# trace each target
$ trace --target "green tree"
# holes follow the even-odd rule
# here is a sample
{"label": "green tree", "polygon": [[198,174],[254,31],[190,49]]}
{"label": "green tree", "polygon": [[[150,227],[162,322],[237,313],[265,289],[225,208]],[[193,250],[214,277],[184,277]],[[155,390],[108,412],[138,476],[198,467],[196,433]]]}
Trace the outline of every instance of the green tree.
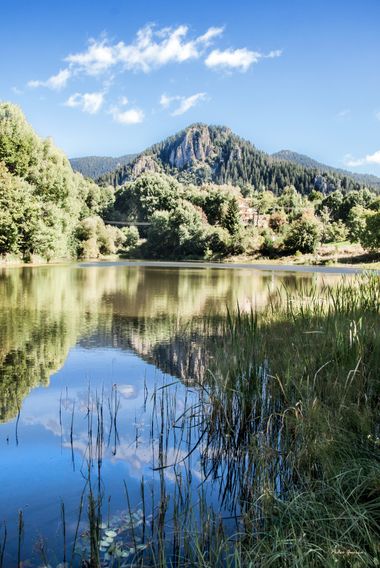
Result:
{"label": "green tree", "polygon": [[371,211],[367,209],[360,205],[352,207],[348,215],[347,221],[347,225],[349,232],[350,239],[354,242],[360,242],[362,235],[366,229],[366,220],[367,216],[371,214]]}
{"label": "green tree", "polygon": [[315,218],[303,216],[292,223],[288,233],[284,240],[284,248],[286,252],[293,253],[298,251],[302,253],[311,253],[315,252],[321,237],[321,230],[320,225]]}
{"label": "green tree", "polygon": [[365,227],[360,236],[360,242],[364,248],[373,251],[380,251],[380,212],[375,212],[377,213],[370,214],[366,216]]}
{"label": "green tree", "polygon": [[239,206],[238,202],[236,198],[233,198],[229,201],[225,215],[222,222],[223,227],[226,228],[231,235],[236,235],[240,232],[242,228],[242,224]]}
{"label": "green tree", "polygon": [[157,211],[153,214],[151,219],[152,223],[148,231],[148,238],[147,242],[149,253],[158,258],[171,256],[175,258],[179,258],[188,256],[197,257],[203,257],[207,248],[207,234],[205,224],[201,212],[188,201],[180,200],[176,208],[171,211]]}

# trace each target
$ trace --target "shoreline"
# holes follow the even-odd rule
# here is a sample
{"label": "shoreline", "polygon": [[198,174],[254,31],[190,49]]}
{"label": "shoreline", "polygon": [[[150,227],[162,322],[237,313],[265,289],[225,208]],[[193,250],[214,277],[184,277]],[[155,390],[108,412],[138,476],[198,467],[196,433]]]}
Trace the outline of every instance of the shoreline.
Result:
{"label": "shoreline", "polygon": [[[284,272],[304,272],[347,274],[360,274],[368,269],[364,268],[344,265],[327,266],[321,265],[309,265],[273,263],[273,262],[264,263],[260,262],[225,262],[203,261],[185,261],[143,260],[133,260],[122,259],[115,261],[109,260],[87,261],[77,262],[78,268],[105,267],[121,266],[130,267],[167,268],[186,268],[223,269],[230,269]],[[371,269],[376,275],[380,275],[380,269]]]}
{"label": "shoreline", "polygon": [[168,268],[181,268],[230,269],[285,272],[347,274],[359,274],[366,271],[371,271],[376,275],[380,275],[380,265],[376,262],[374,267],[367,263],[362,264],[340,263],[330,264],[332,265],[291,262],[283,262],[283,259],[277,260],[264,259],[248,260],[236,258],[224,261],[190,260],[160,260],[138,259],[130,259],[119,256],[113,256],[97,259],[85,259],[81,260],[63,259],[59,259],[49,262],[38,262],[26,263],[21,261],[7,262],[0,262],[0,270],[18,268],[32,268],[45,267],[70,266],[81,268],[122,266],[129,267]]}

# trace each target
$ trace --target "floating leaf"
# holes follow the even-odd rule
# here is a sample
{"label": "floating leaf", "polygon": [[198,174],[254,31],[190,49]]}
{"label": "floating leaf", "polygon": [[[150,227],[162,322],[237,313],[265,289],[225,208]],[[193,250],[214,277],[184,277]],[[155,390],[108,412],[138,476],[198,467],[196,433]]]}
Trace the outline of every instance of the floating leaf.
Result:
{"label": "floating leaf", "polygon": [[146,544],[139,544],[138,546],[137,544],[136,550],[142,551],[140,550],[144,550],[149,546]]}

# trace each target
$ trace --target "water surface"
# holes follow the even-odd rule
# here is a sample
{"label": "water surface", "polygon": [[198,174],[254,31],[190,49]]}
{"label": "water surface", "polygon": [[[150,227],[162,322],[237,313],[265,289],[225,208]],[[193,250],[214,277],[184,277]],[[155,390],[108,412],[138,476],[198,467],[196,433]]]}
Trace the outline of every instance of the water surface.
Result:
{"label": "water surface", "polygon": [[[141,481],[143,476],[146,491],[153,496],[146,514],[155,514],[154,494],[162,479],[155,469],[159,459],[160,423],[154,418],[158,404],[167,404],[167,415],[179,416],[194,395],[194,383],[205,371],[205,353],[202,341],[202,322],[208,318],[225,316],[227,309],[257,310],[264,306],[282,284],[291,289],[338,279],[339,275],[235,268],[231,270],[193,265],[177,266],[169,264],[89,263],[80,265],[4,269],[0,274],[0,519],[6,523],[8,534],[5,566],[14,566],[16,559],[18,511],[23,510],[24,522],[22,556],[32,566],[37,566],[42,537],[58,565],[62,545],[61,503],[64,503],[68,538],[72,538],[76,525],[80,498],[90,465],[97,474],[97,460],[92,463],[88,448],[90,416],[94,415],[94,428],[100,403],[104,412],[105,431],[103,436],[101,461],[104,514],[120,516],[127,509],[125,487],[127,486],[132,510],[141,509]],[[189,440],[177,440],[175,430],[165,437],[165,464],[180,460],[190,446]],[[168,467],[164,473],[170,490],[174,490],[177,476]],[[201,481],[201,469],[195,455],[190,468],[193,476]],[[196,332],[184,336],[182,332],[191,326]]]}

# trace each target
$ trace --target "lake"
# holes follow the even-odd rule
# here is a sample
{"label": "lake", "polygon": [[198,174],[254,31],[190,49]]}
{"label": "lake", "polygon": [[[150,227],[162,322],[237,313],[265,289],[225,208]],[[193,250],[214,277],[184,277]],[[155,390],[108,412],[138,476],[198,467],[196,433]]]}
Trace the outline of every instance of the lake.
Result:
{"label": "lake", "polygon": [[79,519],[81,498],[92,483],[101,497],[100,507],[104,526],[101,552],[103,565],[111,565],[111,558],[107,551],[117,533],[125,531],[127,552],[121,557],[126,567],[133,555],[143,551],[149,539],[141,530],[149,532],[154,518],[163,511],[163,482],[169,528],[176,514],[171,498],[182,486],[184,476],[191,476],[193,482],[184,499],[195,503],[194,514],[198,514],[200,484],[208,502],[228,514],[229,507],[211,481],[204,481],[196,440],[199,433],[198,425],[181,425],[181,418],[199,399],[197,387],[207,369],[207,345],[203,340],[202,329],[206,320],[225,318],[228,310],[246,312],[262,309],[282,286],[292,290],[339,280],[338,274],[243,268],[225,269],[191,264],[186,266],[118,263],[88,263],[80,264],[2,269],[0,273],[0,521],[6,524],[7,533],[3,567],[16,566],[18,554],[26,567],[42,566],[46,555],[54,568],[71,555],[72,542],[77,532],[76,549],[79,555],[88,549],[87,518],[87,500]]}

